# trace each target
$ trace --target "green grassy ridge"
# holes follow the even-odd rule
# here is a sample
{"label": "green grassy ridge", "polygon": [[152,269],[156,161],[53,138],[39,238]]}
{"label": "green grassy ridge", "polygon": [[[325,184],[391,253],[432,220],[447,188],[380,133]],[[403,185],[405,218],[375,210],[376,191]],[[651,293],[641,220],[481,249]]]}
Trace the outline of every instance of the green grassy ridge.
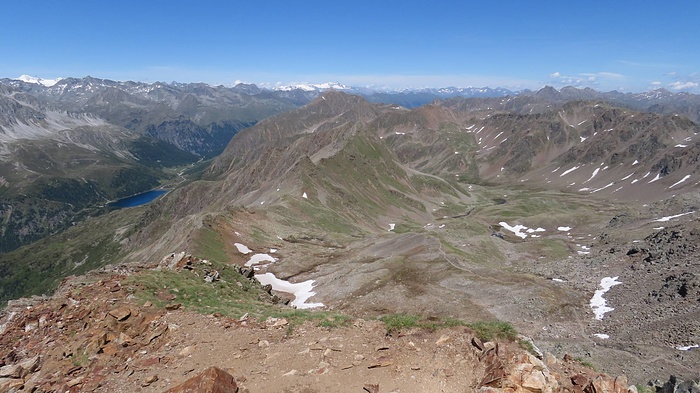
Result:
{"label": "green grassy ridge", "polygon": [[[139,304],[150,302],[159,308],[171,303],[179,303],[186,310],[202,314],[211,314],[216,313],[236,319],[245,315],[263,321],[269,318],[286,318],[292,328],[306,321],[313,321],[317,326],[330,327],[346,326],[353,318],[346,315],[324,311],[294,309],[287,306],[271,304],[268,295],[257,281],[247,279],[240,275],[235,267],[215,260],[209,260],[210,265],[195,265],[194,270],[152,270],[136,273],[122,281],[122,285],[130,288]],[[204,281],[203,269],[216,270],[220,275],[220,280],[209,283]],[[163,294],[176,296],[171,300],[166,300]]]}

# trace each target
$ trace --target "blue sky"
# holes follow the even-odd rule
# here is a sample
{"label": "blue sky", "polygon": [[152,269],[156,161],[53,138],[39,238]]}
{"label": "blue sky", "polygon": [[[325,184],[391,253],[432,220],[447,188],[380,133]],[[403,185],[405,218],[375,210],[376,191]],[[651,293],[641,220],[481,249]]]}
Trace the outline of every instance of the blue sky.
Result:
{"label": "blue sky", "polygon": [[130,1],[59,1],[5,0],[0,7],[4,16],[0,29],[0,77],[17,77],[24,74],[46,78],[91,76],[116,80],[199,82],[230,85],[238,81],[265,85],[336,81],[350,85],[401,88],[410,87],[481,86],[536,89],[545,85],[591,87],[600,90],[643,91],[661,87],[674,91],[700,92],[700,35],[699,31],[700,1],[598,1],[576,2],[542,1],[305,1]]}

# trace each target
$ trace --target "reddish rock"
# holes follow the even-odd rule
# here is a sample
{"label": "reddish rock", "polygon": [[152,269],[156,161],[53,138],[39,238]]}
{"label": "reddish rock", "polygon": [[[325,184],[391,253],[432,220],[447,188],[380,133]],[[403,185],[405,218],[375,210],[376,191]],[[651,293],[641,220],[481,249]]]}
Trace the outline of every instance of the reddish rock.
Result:
{"label": "reddish rock", "polygon": [[627,378],[623,376],[614,378],[604,374],[600,374],[583,390],[587,393],[627,393]]}
{"label": "reddish rock", "polygon": [[233,376],[221,369],[216,367],[210,367],[199,374],[176,386],[167,390],[165,393],[238,393],[238,388]]}
{"label": "reddish rock", "polygon": [[485,353],[486,354],[482,359],[486,367],[485,373],[479,386],[500,387],[503,379],[506,375],[506,372],[503,364],[496,354],[496,350],[490,350]]}
{"label": "reddish rock", "polygon": [[146,368],[160,363],[161,359],[160,357],[151,357],[153,358],[148,358],[140,361],[138,362],[138,366]]}
{"label": "reddish rock", "polygon": [[472,345],[478,349],[478,350],[483,351],[484,349],[484,345],[482,341],[477,337],[473,337],[471,341]]}
{"label": "reddish rock", "polygon": [[22,373],[22,368],[20,365],[16,364],[14,365],[10,365],[4,366],[0,368],[0,378],[20,378]]}
{"label": "reddish rock", "polygon": [[131,314],[131,310],[127,307],[120,307],[113,310],[109,311],[109,315],[113,317],[118,321],[123,321],[127,319]]}
{"label": "reddish rock", "polygon": [[0,378],[0,391],[4,392],[20,390],[24,385],[24,381],[22,379],[4,378]]}
{"label": "reddish rock", "polygon": [[584,387],[589,383],[589,378],[586,376],[582,374],[577,374],[571,377],[571,381],[574,385]]}

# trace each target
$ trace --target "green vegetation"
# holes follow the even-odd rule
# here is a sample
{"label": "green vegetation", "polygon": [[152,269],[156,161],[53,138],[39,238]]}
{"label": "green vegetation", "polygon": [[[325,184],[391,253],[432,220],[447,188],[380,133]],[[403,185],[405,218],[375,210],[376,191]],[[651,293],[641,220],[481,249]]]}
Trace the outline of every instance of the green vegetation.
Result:
{"label": "green vegetation", "polygon": [[[331,328],[347,325],[352,318],[348,316],[330,312],[296,309],[269,303],[269,295],[265,293],[259,283],[246,279],[237,272],[235,268],[223,263],[212,260],[210,265],[195,266],[193,271],[150,270],[131,276],[122,283],[133,289],[136,299],[139,303],[152,302],[155,306],[163,307],[170,303],[180,303],[185,309],[203,314],[217,313],[234,318],[239,318],[246,314],[250,317],[263,321],[270,317],[287,319],[292,329],[305,321],[311,321],[320,326]],[[204,281],[203,269],[216,270],[220,275],[220,280],[209,283]]]}
{"label": "green vegetation", "polygon": [[[517,333],[513,326],[506,322],[498,321],[492,321],[468,323],[454,318],[429,318],[425,319],[416,315],[399,313],[382,316],[379,319],[386,324],[387,333],[391,334],[414,328],[421,328],[430,330],[434,330],[442,328],[460,326],[465,326],[473,330],[475,335],[483,341],[504,340],[514,341],[517,337]],[[534,353],[534,348],[530,348]]]}
{"label": "green vegetation", "polygon": [[517,333],[513,326],[506,322],[500,321],[487,321],[485,322],[478,322],[467,324],[468,327],[472,329],[477,337],[483,341],[490,341],[498,339],[509,340],[515,340]]}
{"label": "green vegetation", "polygon": [[387,332],[390,334],[420,326],[419,323],[420,317],[414,315],[402,314],[391,314],[378,318],[385,323]]}
{"label": "green vegetation", "polygon": [[194,255],[200,255],[208,259],[223,262],[228,261],[228,257],[226,254],[224,247],[224,242],[220,234],[205,222],[205,224],[196,234],[193,240],[194,246]]}
{"label": "green vegetation", "polygon": [[83,366],[87,365],[90,361],[89,357],[85,348],[78,348],[77,350],[76,348],[76,353],[72,353],[70,356],[71,363],[75,366]]}
{"label": "green vegetation", "polygon": [[140,222],[147,207],[116,211],[97,217],[89,217],[83,222],[53,236],[45,238],[7,253],[0,253],[0,302],[24,296],[49,294],[54,291],[63,278],[70,275],[79,275],[116,261],[124,254],[122,243],[140,224],[132,224]]}
{"label": "green vegetation", "polygon": [[530,341],[522,339],[518,341],[519,347],[527,351],[531,354],[533,355],[537,355],[537,351],[535,349],[534,345]]}
{"label": "green vegetation", "polygon": [[580,363],[580,364],[593,370],[596,370],[596,368],[593,364],[588,361],[587,361],[580,357],[576,357],[575,360]]}
{"label": "green vegetation", "polygon": [[637,389],[638,393],[655,393],[656,391],[656,389],[654,387],[647,385],[636,384],[635,386]]}

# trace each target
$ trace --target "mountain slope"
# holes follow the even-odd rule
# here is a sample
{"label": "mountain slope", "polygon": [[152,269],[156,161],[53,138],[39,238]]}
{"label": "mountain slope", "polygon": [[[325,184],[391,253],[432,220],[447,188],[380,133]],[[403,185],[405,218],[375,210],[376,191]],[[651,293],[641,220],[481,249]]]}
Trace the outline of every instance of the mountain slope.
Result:
{"label": "mountain slope", "polygon": [[[417,313],[434,319],[507,320],[542,347],[560,357],[567,353],[584,358],[613,373],[625,371],[636,380],[664,378],[669,369],[685,378],[693,377],[700,353],[677,350],[698,342],[697,331],[685,327],[697,314],[694,255],[694,216],[698,201],[694,177],[693,145],[697,126],[683,117],[638,112],[597,101],[562,102],[551,108],[525,113],[481,106],[484,100],[462,107],[451,100],[411,110],[394,105],[374,104],[355,96],[329,90],[304,107],[266,119],[238,133],[198,180],[183,184],[159,201],[135,213],[126,229],[93,226],[91,233],[102,238],[119,261],[156,262],[174,250],[196,250],[201,256],[234,265],[254,267],[251,273],[313,287],[312,303],[368,317],[397,313]],[[650,320],[637,321],[634,316],[658,313],[657,298],[673,309]],[[660,340],[653,334],[628,335],[624,331],[642,332],[645,323],[667,336]],[[663,275],[634,258],[637,254],[664,266]],[[561,91],[541,91],[541,95],[560,100]],[[603,296],[611,310],[598,317]],[[660,224],[680,227],[658,235]],[[618,279],[621,283],[600,293],[605,284]],[[60,260],[69,267],[51,271],[71,272],[70,260]],[[673,255],[683,253],[683,259],[670,264]],[[667,301],[675,293],[684,298]],[[120,213],[111,218],[128,220]],[[255,253],[265,261],[250,259]],[[29,256],[34,248],[21,249]]]}

